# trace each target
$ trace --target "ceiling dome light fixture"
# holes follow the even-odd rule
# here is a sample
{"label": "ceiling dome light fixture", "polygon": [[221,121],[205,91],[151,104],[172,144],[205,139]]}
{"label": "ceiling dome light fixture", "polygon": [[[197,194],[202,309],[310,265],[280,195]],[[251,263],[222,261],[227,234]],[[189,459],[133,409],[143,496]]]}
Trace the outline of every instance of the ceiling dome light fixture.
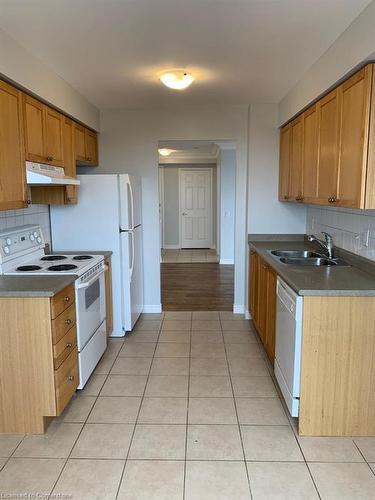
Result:
{"label": "ceiling dome light fixture", "polygon": [[162,148],[158,149],[159,154],[162,156],[166,157],[170,155],[174,150],[166,148]]}
{"label": "ceiling dome light fixture", "polygon": [[160,77],[160,79],[163,84],[172,89],[178,90],[182,90],[190,86],[194,82],[194,78],[191,74],[186,72],[182,70],[173,70],[163,73]]}

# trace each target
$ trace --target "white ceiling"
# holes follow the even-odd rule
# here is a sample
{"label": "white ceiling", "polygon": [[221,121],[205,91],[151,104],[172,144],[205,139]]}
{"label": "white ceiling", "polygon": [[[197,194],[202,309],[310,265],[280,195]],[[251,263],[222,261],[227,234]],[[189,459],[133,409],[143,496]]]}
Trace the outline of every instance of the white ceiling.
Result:
{"label": "white ceiling", "polygon": [[[100,108],[234,104],[247,104],[251,102],[278,102],[359,14],[371,0],[0,0],[0,27]],[[157,78],[158,72],[172,68],[183,68],[191,71],[196,77],[196,82],[185,92],[171,91],[161,85]]]}

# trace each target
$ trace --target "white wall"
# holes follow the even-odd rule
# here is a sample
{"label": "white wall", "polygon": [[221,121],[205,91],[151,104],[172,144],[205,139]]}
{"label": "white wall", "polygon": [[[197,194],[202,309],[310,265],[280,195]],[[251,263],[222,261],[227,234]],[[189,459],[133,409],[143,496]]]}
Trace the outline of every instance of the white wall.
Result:
{"label": "white wall", "polygon": [[208,140],[212,141],[227,140],[235,141],[237,145],[236,210],[235,300],[236,310],[244,311],[245,302],[245,276],[247,251],[246,212],[247,162],[247,134],[248,112],[247,107],[191,107],[177,110],[124,110],[102,111],[101,116],[101,132],[99,140],[100,154],[100,165],[95,172],[127,172],[142,176],[143,190],[144,254],[145,272],[145,304],[151,308],[160,304],[160,277],[158,199],[158,158],[157,149],[159,140]]}
{"label": "white wall", "polygon": [[284,123],[324,92],[344,76],[348,72],[366,60],[374,59],[375,47],[375,1],[372,1],[368,6],[354,21],[319,59],[311,67],[303,76],[299,82],[285,97],[280,103],[279,110],[279,124]]}
{"label": "white wall", "polygon": [[235,192],[236,170],[236,153],[235,149],[222,149],[220,155],[220,229],[220,263],[225,264],[234,264],[234,246],[235,224]]}
{"label": "white wall", "polygon": [[375,210],[361,210],[337,208],[319,207],[309,207],[307,217],[307,233],[317,235],[323,239],[323,236],[318,234],[324,230],[333,236],[334,245],[364,257],[375,261]]}
{"label": "white wall", "polygon": [[163,168],[164,172],[164,225],[164,248],[179,247],[179,175],[177,167],[170,167],[166,168]]}
{"label": "white wall", "polygon": [[249,144],[249,168],[248,191],[248,233],[304,233],[306,228],[306,208],[300,205],[288,203],[279,203],[278,198],[279,146],[279,133],[277,121],[278,109],[277,104],[253,104],[250,109]]}
{"label": "white wall", "polygon": [[97,108],[90,103],[86,99],[43,63],[10,37],[4,31],[0,30],[0,74],[35,94],[61,110],[94,129],[99,131],[99,112]]}

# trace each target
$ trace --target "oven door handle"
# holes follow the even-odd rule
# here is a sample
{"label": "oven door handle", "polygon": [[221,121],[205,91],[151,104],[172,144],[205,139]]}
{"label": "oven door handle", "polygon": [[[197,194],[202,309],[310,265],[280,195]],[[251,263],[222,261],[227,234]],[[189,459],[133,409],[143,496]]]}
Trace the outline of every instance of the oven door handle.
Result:
{"label": "oven door handle", "polygon": [[103,266],[102,270],[87,282],[81,283],[77,285],[77,289],[82,289],[87,288],[93,283],[103,274],[108,270],[108,266]]}

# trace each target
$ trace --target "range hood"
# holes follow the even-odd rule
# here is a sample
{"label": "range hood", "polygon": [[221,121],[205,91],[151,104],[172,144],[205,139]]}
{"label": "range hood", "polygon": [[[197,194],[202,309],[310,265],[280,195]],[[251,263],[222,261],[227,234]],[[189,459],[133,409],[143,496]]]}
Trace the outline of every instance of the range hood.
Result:
{"label": "range hood", "polygon": [[79,185],[80,181],[72,177],[66,176],[65,173],[64,168],[60,167],[27,161],[26,162],[26,180],[28,185],[40,186],[57,185]]}

